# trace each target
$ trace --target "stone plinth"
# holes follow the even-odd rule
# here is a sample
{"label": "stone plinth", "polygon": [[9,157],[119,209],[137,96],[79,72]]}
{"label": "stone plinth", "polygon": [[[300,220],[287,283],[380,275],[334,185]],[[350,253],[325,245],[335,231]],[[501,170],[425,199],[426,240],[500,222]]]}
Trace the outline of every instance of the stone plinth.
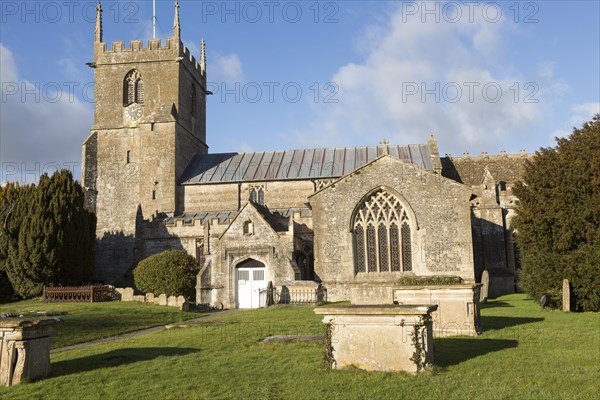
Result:
{"label": "stone plinth", "polygon": [[10,386],[19,383],[24,380],[33,380],[45,377],[50,373],[50,345],[53,332],[51,325],[57,322],[54,318],[7,318],[0,320],[0,385]]}
{"label": "stone plinth", "polygon": [[422,371],[424,367],[433,363],[433,347],[431,313],[437,309],[437,305],[406,306],[398,305],[376,306],[352,306],[318,307],[314,312],[324,316],[323,323],[328,324],[330,342],[326,347],[331,350],[332,368],[340,369],[354,367],[369,371],[405,371],[411,373]]}
{"label": "stone plinth", "polygon": [[435,285],[413,286],[396,286],[394,290],[394,302],[400,305],[438,304],[438,311],[432,312],[433,328],[433,334],[437,337],[460,335],[475,336],[480,328],[479,324],[480,318],[479,301],[481,284],[459,284],[455,285]]}

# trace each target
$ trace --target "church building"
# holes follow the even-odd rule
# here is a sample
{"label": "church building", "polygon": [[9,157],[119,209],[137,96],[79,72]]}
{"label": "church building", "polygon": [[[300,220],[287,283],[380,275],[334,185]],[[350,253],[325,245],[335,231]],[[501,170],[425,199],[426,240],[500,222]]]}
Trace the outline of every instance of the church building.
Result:
{"label": "church building", "polygon": [[384,141],[372,146],[303,149],[236,153],[209,153],[206,126],[207,76],[204,40],[198,61],[180,39],[179,6],[176,0],[173,35],[163,43],[156,39],[112,43],[111,48],[103,41],[101,5],[97,8],[93,62],[95,85],[94,124],[82,150],[83,166],[82,183],[86,191],[86,207],[97,215],[96,279],[117,285],[132,285],[132,271],[140,260],[164,250],[181,248],[198,259],[199,267],[196,302],[231,308],[254,308],[262,305],[261,292],[270,281],[277,288],[324,288],[330,301],[349,300],[357,296],[383,296],[392,303],[381,290],[405,276],[456,276],[468,283],[479,282],[485,269],[497,280],[498,294],[513,291],[518,258],[515,254],[510,225],[515,199],[511,192],[529,154],[440,157],[435,137],[425,137],[422,144],[395,145]]}

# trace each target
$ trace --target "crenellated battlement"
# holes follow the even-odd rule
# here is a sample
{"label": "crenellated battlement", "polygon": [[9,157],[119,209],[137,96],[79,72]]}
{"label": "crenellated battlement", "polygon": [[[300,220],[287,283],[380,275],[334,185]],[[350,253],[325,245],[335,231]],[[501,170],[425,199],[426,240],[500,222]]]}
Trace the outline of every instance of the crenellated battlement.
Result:
{"label": "crenellated battlement", "polygon": [[195,58],[188,48],[176,37],[172,37],[167,39],[166,43],[162,43],[161,39],[149,39],[144,47],[144,40],[131,40],[128,45],[123,41],[114,41],[109,48],[106,42],[97,43],[97,50],[95,56],[95,61],[97,65],[108,64],[114,64],[134,62],[172,61],[183,62],[198,79],[203,79],[205,72],[200,64]]}
{"label": "crenellated battlement", "polygon": [[[211,226],[221,226],[226,227],[233,222],[239,211],[223,211],[219,212],[203,212],[195,213],[189,212],[177,216],[167,215],[163,213],[153,213],[146,222],[155,223],[160,222],[169,227],[188,227],[203,226],[208,223]],[[293,221],[301,223],[312,219],[312,215],[309,209],[275,209],[271,211],[280,217],[289,218]]]}
{"label": "crenellated battlement", "polygon": [[470,186],[477,186],[481,184],[486,167],[496,180],[512,184],[520,180],[524,173],[526,163],[533,155],[522,150],[517,154],[509,154],[503,150],[497,155],[490,155],[484,150],[481,155],[472,155],[466,152],[461,156],[455,157],[449,154],[441,158],[442,172],[444,176]]}
{"label": "crenellated battlement", "polygon": [[135,62],[143,63],[148,62],[166,61],[183,62],[188,70],[200,80],[206,80],[206,75],[205,52],[204,41],[202,41],[202,50],[200,56],[201,61],[199,63],[193,56],[188,48],[184,46],[181,40],[181,32],[179,20],[179,2],[176,0],[174,5],[175,11],[173,32],[173,36],[167,39],[165,44],[163,45],[160,38],[156,39],[149,39],[145,48],[143,40],[131,40],[128,47],[124,41],[114,41],[110,47],[103,40],[102,12],[102,7],[99,0],[96,10],[96,14],[94,48],[94,62],[92,66],[121,64]]}

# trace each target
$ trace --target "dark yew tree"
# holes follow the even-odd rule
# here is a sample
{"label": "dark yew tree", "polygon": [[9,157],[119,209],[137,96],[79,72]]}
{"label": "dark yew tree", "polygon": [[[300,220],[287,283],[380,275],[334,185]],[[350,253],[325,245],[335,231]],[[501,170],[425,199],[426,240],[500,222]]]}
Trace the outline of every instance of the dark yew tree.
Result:
{"label": "dark yew tree", "polygon": [[0,227],[0,267],[6,274],[15,292],[24,299],[41,294],[43,285],[53,284],[60,285],[75,285],[87,282],[92,278],[95,240],[95,216],[84,209],[84,198],[82,188],[73,178],[69,171],[59,171],[49,178],[46,174],[41,177],[38,185],[19,186],[10,184],[0,190],[0,216],[2,223]]}
{"label": "dark yew tree", "polygon": [[521,253],[522,267],[520,274],[520,286],[535,299],[547,293],[556,305],[561,305],[562,279],[569,279],[572,286],[576,309],[586,311],[600,311],[600,113],[580,128],[576,128],[568,138],[557,138],[557,147],[540,149],[532,160],[527,163],[523,181],[516,186],[514,192],[519,199],[514,226],[517,231],[517,242]]}

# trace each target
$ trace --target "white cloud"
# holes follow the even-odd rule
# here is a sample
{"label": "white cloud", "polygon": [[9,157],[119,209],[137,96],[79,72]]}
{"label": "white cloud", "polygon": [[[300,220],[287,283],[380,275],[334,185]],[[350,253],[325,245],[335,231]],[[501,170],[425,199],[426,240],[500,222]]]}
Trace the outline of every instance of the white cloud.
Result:
{"label": "white cloud", "polygon": [[207,70],[209,71],[208,80],[214,82],[219,82],[223,81],[228,82],[238,82],[244,79],[242,64],[237,54],[233,53],[226,55],[221,55],[217,53],[211,54],[212,57],[208,57],[207,64],[208,62]]}
{"label": "white cloud", "polygon": [[[456,23],[422,23],[420,18],[403,19],[400,7],[391,14],[386,29],[366,27],[370,42],[370,48],[364,61],[341,66],[331,79],[339,85],[338,105],[318,104],[315,108],[316,118],[308,128],[289,132],[287,136],[304,146],[328,146],[349,144],[376,144],[384,136],[393,142],[402,144],[426,141],[430,132],[435,134],[443,150],[457,153],[466,150],[473,152],[485,149],[496,152],[512,140],[513,146],[518,148],[519,135],[542,120],[545,112],[540,96],[549,94],[538,85],[526,86],[528,82],[540,77],[526,77],[510,71],[515,70],[502,55],[513,29],[507,20],[491,23],[476,15],[472,22],[465,18]],[[365,50],[365,43],[361,42],[361,50]]]}
{"label": "white cloud", "polygon": [[69,87],[56,82],[46,83],[32,82],[20,77],[13,53],[0,43],[1,87],[0,150],[0,180],[36,182],[42,172],[52,173],[59,168],[70,168],[74,173],[75,177],[79,179],[81,158],[81,144],[89,133],[89,129],[92,124],[92,111],[90,106],[83,103],[69,92]]}
{"label": "white cloud", "polygon": [[594,102],[589,102],[587,103],[575,104],[571,106],[571,116],[568,122],[565,122],[564,126],[556,130],[550,135],[551,145],[555,145],[555,138],[566,137],[570,135],[573,131],[573,128],[580,128],[584,122],[591,120],[594,115],[600,113],[600,103]]}
{"label": "white cloud", "polygon": [[579,127],[585,122],[590,120],[596,114],[600,113],[600,103],[596,102],[587,102],[589,103],[576,104],[571,107],[573,114],[570,120],[570,124],[574,127]]}

